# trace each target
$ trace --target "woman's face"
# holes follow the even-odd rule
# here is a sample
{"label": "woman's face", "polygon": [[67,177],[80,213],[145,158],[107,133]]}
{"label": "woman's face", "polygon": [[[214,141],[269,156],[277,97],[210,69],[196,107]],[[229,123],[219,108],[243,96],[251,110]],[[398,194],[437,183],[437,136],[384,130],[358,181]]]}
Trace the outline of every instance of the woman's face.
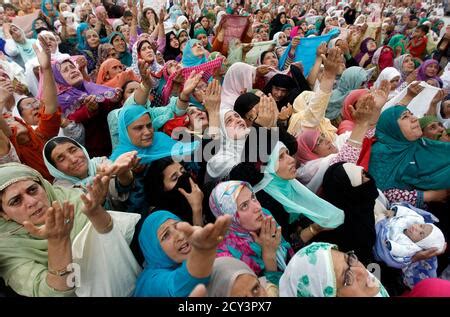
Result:
{"label": "woman's face", "polygon": [[129,39],[130,37],[130,28],[127,24],[120,26],[120,32],[124,35],[125,39]]}
{"label": "woman's face", "polygon": [[179,163],[175,162],[165,168],[163,172],[163,184],[164,190],[165,192],[170,191],[175,187],[178,181],[178,178],[182,176],[186,171],[184,167]]}
{"label": "woman's face", "polygon": [[124,101],[126,101],[131,94],[133,94],[135,90],[139,88],[140,84],[138,82],[134,81],[133,81],[129,83],[128,83],[124,89],[123,98]]}
{"label": "woman's face", "polygon": [[19,101],[18,108],[20,104],[21,112],[21,115],[25,122],[30,125],[37,125],[39,124],[40,114],[39,112],[40,108],[40,101],[32,97]]}
{"label": "woman's face", "polygon": [[70,9],[69,5],[65,3],[61,3],[60,6],[60,8],[61,12],[68,11],[70,11]]}
{"label": "woman's face", "polygon": [[238,113],[233,111],[230,111],[226,113],[224,123],[225,121],[225,126],[227,131],[227,135],[232,139],[241,139],[243,136],[248,134],[247,127],[245,122]]}
{"label": "woman's face", "polygon": [[234,283],[230,293],[230,297],[266,297],[268,296],[266,291],[259,281],[257,277],[253,275],[249,274],[240,274],[236,279]]}
{"label": "woman's face", "polygon": [[284,32],[285,35],[288,36],[290,35],[292,29],[293,28],[289,27],[285,29]]}
{"label": "woman's face", "polygon": [[153,12],[154,11],[149,9],[146,13],[147,14],[145,14],[148,21],[151,22],[153,21],[154,23],[155,19],[155,13]]}
{"label": "woman's face", "polygon": [[425,68],[425,72],[426,76],[430,77],[434,77],[437,76],[439,69],[438,64],[436,63],[432,63]]}
{"label": "woman's face", "polygon": [[192,47],[192,52],[194,56],[199,57],[204,55],[205,53],[205,51],[202,42],[196,42]]}
{"label": "woman's face", "polygon": [[41,28],[48,29],[47,25],[46,24],[43,20],[39,19],[37,19],[34,23],[34,28],[37,30]]}
{"label": "woman's face", "polygon": [[414,141],[418,139],[422,136],[422,132],[419,121],[418,120],[409,110],[405,110],[397,121],[399,125],[399,127],[404,137],[409,141]]}
{"label": "woman's face", "polygon": [[179,42],[181,43],[187,40],[188,39],[188,35],[187,32],[184,31],[180,33],[178,39]]}
{"label": "woman's face", "polygon": [[181,28],[187,30],[188,30],[189,26],[189,22],[186,20],[184,20],[181,24]]}
{"label": "woman's face", "polygon": [[294,7],[291,11],[291,17],[298,17],[300,13],[298,7]]}
{"label": "woman's face", "polygon": [[374,297],[379,291],[379,283],[371,277],[364,266],[355,256],[351,256],[345,253],[334,250],[331,250],[334,271],[336,279],[337,297]]}
{"label": "woman's face", "polygon": [[204,100],[204,99],[208,85],[205,81],[201,80],[200,80],[195,89],[193,93],[194,98],[198,100],[201,104]]}
{"label": "woman's face", "polygon": [[201,131],[203,132],[208,126],[209,122],[207,114],[205,111],[202,111],[196,107],[189,107],[187,111],[187,112],[189,119],[189,128],[192,130],[197,131]]}
{"label": "woman's face", "polygon": [[271,92],[272,96],[276,102],[278,102],[285,98],[288,93],[288,89],[283,87],[273,86],[272,85],[272,90]]}
{"label": "woman's face", "polygon": [[450,100],[445,100],[447,101],[442,102],[441,107],[441,116],[445,119],[446,119],[450,118]]}
{"label": "woman's face", "polygon": [[149,114],[144,114],[144,115],[132,123],[127,127],[128,135],[133,145],[144,148],[148,147],[152,144],[154,131],[152,125],[152,123]]}
{"label": "woman's face", "polygon": [[50,11],[51,9],[52,11],[53,6],[51,2],[50,1],[46,1],[45,4],[45,8]]}
{"label": "woman's face", "polygon": [[261,229],[262,224],[264,219],[262,208],[254,193],[246,187],[244,187],[239,194],[236,200],[237,210],[237,214],[240,224],[242,228],[251,232],[255,232]]}
{"label": "woman's face", "polygon": [[57,144],[51,153],[51,158],[54,163],[54,166],[60,171],[67,175],[81,179],[87,178],[88,172],[88,159],[83,152],[83,150],[77,146],[69,142],[65,143]]}
{"label": "woman's face", "polygon": [[148,42],[144,42],[140,49],[139,54],[142,59],[146,62],[150,64],[152,64],[153,63],[155,59],[155,55],[153,50]]}
{"label": "woman's face", "polygon": [[1,194],[1,201],[2,211],[0,211],[0,215],[7,220],[12,220],[22,225],[25,221],[28,221],[35,225],[41,225],[45,223],[45,218],[46,212],[50,205],[47,195],[43,187],[35,181],[31,180],[22,180],[8,186]]}
{"label": "woman's face", "polygon": [[19,42],[23,42],[25,39],[23,34],[19,28],[14,25],[11,25],[10,29],[10,33],[14,41]]}
{"label": "woman's face", "polygon": [[287,43],[287,34],[283,33],[282,32],[279,36],[278,40],[280,45],[281,46],[282,46]]}
{"label": "woman's face", "polygon": [[44,39],[45,38],[52,54],[56,53],[58,45],[58,44],[55,37],[47,34],[48,35],[44,35]]}
{"label": "woman's face", "polygon": [[277,175],[281,178],[285,180],[290,180],[295,178],[296,172],[296,159],[289,155],[288,151],[285,147],[280,150],[280,153],[277,164],[276,171]]}
{"label": "woman's face", "polygon": [[114,78],[123,71],[124,71],[125,67],[121,64],[119,63],[117,64],[112,66],[107,72],[108,80],[110,80]]}
{"label": "woman's face", "polygon": [[208,18],[204,17],[203,17],[200,22],[204,29],[207,30],[209,27],[209,22]]}
{"label": "woman's face", "polygon": [[200,34],[197,36],[197,40],[201,41],[202,44],[205,49],[208,45],[208,39],[206,35],[204,34]]}
{"label": "woman's face", "polygon": [[85,34],[87,43],[90,48],[96,48],[99,46],[100,42],[99,36],[95,30],[87,30]]}
{"label": "woman's face", "polygon": [[112,42],[112,44],[117,52],[120,53],[122,53],[126,51],[126,44],[124,40],[123,40],[121,36],[115,36]]}
{"label": "woman's face", "polygon": [[317,154],[320,157],[325,157],[331,154],[335,153],[339,152],[338,151],[334,144],[327,138],[323,135],[321,135],[318,139],[316,145],[313,150],[313,153]]}
{"label": "woman's face", "polygon": [[107,55],[107,58],[112,58],[119,59],[119,55],[115,49],[114,48],[110,48]]}
{"label": "woman's face", "polygon": [[281,24],[285,24],[287,20],[286,17],[285,13],[284,15],[283,13],[280,17],[280,22]]}
{"label": "woman's face", "polygon": [[394,91],[398,86],[400,80],[400,76],[398,76],[394,77],[391,81],[390,79],[391,88],[391,91]]}
{"label": "woman's face", "polygon": [[60,72],[64,80],[71,86],[76,86],[80,84],[83,80],[83,76],[79,70],[75,65],[70,62],[66,61],[66,62],[62,63],[60,67]]}
{"label": "woman's face", "polygon": [[411,56],[407,56],[404,60],[402,66],[403,70],[407,75],[415,70],[415,64]]}
{"label": "woman's face", "polygon": [[268,53],[266,53],[264,57],[262,62],[264,65],[268,65],[277,68],[278,66],[278,61],[274,53],[270,52]]}
{"label": "woman's face", "polygon": [[170,37],[170,46],[173,48],[179,48],[180,46],[179,42],[175,35],[173,34],[171,34]]}
{"label": "woman's face", "polygon": [[442,123],[438,122],[434,122],[428,125],[429,126],[424,127],[423,132],[423,136],[430,139],[436,139],[441,135],[444,133],[445,129]]}
{"label": "woman's face", "polygon": [[90,26],[95,26],[98,20],[96,16],[92,14],[89,14],[88,20],[88,24],[92,25]]}
{"label": "woman's face", "polygon": [[377,48],[377,46],[375,42],[376,41],[370,40],[367,42],[367,46],[366,46],[368,51],[371,52],[375,51]]}
{"label": "woman's face", "polygon": [[272,17],[270,13],[265,13],[263,19],[264,22],[266,23],[270,23],[272,21]]}
{"label": "woman's face", "polygon": [[188,256],[191,251],[191,247],[185,236],[183,232],[179,231],[176,227],[177,221],[173,219],[169,219],[162,224],[159,228],[157,232],[157,236],[160,243],[161,247],[168,257],[177,263],[181,263],[186,260],[187,260]]}
{"label": "woman's face", "polygon": [[177,62],[172,60],[168,62],[167,71],[167,72],[169,76],[178,71],[182,69],[182,66]]}
{"label": "woman's face", "polygon": [[299,26],[302,28],[303,32],[307,32],[308,26],[306,22],[304,22]]}

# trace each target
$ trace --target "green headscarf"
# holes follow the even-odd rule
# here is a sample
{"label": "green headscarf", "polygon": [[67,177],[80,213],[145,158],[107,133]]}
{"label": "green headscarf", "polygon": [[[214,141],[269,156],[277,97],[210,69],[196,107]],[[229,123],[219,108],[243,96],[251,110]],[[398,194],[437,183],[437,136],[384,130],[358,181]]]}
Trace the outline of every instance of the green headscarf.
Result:
{"label": "green headscarf", "polygon": [[406,53],[406,49],[403,41],[407,39],[406,38],[405,36],[401,34],[397,34],[392,37],[388,43],[388,46],[392,48],[394,52],[395,55],[396,53],[396,49],[399,45],[402,49],[400,56]]}
{"label": "green headscarf", "polygon": [[[205,31],[203,27],[198,29],[194,32],[194,39],[197,39],[198,35],[203,34],[208,38],[207,32]],[[212,48],[209,42],[209,40],[208,39],[208,43],[206,47],[204,48],[207,50],[210,52],[211,52]]]}
{"label": "green headscarf", "polygon": [[369,165],[369,172],[374,178],[379,189],[384,190],[395,188],[400,189],[413,190],[411,189],[430,190],[446,189],[450,188],[450,143],[431,140],[426,138],[421,138],[415,141],[408,141],[401,131],[397,121],[400,117],[407,109],[402,106],[394,106],[382,112],[376,127],[376,135],[377,141],[372,145],[371,154],[371,159]]}
{"label": "green headscarf", "polygon": [[419,119],[420,126],[422,130],[432,123],[435,122],[439,122],[438,118],[435,116],[425,116]]}
{"label": "green headscarf", "polygon": [[[48,244],[47,240],[31,236],[24,228],[23,226],[13,221],[7,221],[0,217],[0,276],[4,279],[5,283],[13,288],[15,292],[27,296],[43,296],[70,295],[74,291],[62,292],[57,292],[48,286],[46,280],[48,261]],[[75,206],[74,222],[70,237],[72,241],[81,231],[88,222],[87,218],[82,212],[83,203],[80,197],[82,192],[78,189],[70,189],[53,186],[47,181],[35,170],[27,166],[16,163],[8,163],[0,165],[0,192],[10,185],[23,180],[34,180],[41,184],[47,194],[49,202],[57,201],[61,204],[67,200]]]}
{"label": "green headscarf", "polygon": [[280,178],[276,172],[281,149],[287,147],[281,142],[277,142],[271,154],[267,166],[264,171],[264,179],[254,187],[254,191],[256,192],[262,189],[280,203],[290,215],[290,223],[294,221],[302,214],[319,225],[325,228],[336,228],[344,222],[344,212],[316,195],[303,185],[297,179],[287,180]]}

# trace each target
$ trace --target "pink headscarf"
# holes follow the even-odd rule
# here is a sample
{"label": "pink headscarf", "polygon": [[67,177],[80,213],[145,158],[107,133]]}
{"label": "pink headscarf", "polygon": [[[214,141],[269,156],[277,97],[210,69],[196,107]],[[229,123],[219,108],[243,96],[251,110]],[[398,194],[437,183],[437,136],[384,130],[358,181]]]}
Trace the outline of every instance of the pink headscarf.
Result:
{"label": "pink headscarf", "polygon": [[255,79],[256,73],[256,67],[250,65],[245,63],[237,62],[231,65],[224,77],[221,95],[221,109],[233,109],[236,99],[241,95],[241,91],[245,90],[245,88],[248,93],[253,87],[253,83]]}
{"label": "pink headscarf", "polygon": [[319,138],[321,134],[319,130],[313,129],[305,129],[298,135],[297,140],[298,149],[296,155],[297,159],[300,163],[305,164],[306,162],[314,160],[321,157],[312,152],[316,145]]}
{"label": "pink headscarf", "polygon": [[355,124],[353,120],[352,114],[350,108],[350,106],[354,106],[359,99],[360,98],[369,92],[367,89],[356,89],[358,90],[353,90],[344,100],[344,105],[342,108],[341,112],[343,120],[340,124],[338,128],[337,133],[339,135],[344,133],[348,131],[352,131]]}
{"label": "pink headscarf", "polygon": [[411,291],[406,293],[401,296],[403,297],[450,297],[450,281],[445,280],[437,278],[427,278],[417,283]]}

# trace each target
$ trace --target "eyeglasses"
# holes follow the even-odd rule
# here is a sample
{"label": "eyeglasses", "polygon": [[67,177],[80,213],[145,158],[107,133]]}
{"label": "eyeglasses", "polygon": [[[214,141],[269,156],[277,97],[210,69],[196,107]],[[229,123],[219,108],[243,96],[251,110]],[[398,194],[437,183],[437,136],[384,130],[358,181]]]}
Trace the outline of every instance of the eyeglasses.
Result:
{"label": "eyeglasses", "polygon": [[38,109],[40,106],[40,102],[39,100],[35,100],[32,102],[21,104],[21,106],[23,110],[28,109]]}
{"label": "eyeglasses", "polygon": [[354,252],[355,251],[350,251],[346,253],[347,257],[347,263],[348,267],[345,272],[344,275],[344,284],[343,284],[345,287],[350,286],[353,284],[354,280],[353,271],[352,273],[351,267],[356,265],[358,263],[358,259]]}

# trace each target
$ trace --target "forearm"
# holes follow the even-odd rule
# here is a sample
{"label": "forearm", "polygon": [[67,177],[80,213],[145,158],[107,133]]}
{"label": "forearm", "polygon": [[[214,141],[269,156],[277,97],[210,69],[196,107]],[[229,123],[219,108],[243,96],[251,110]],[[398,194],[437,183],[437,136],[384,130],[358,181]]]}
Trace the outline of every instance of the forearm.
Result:
{"label": "forearm", "polygon": [[352,141],[362,142],[364,138],[369,127],[369,124],[367,123],[356,123],[351,133],[349,140]]}
{"label": "forearm", "polygon": [[8,138],[12,136],[12,131],[9,126],[1,114],[0,117],[0,128],[3,132]]}
{"label": "forearm", "polygon": [[117,181],[118,181],[120,185],[125,187],[130,185],[134,180],[134,176],[132,171],[128,171],[119,175],[117,175]]}
{"label": "forearm", "polygon": [[335,80],[336,77],[335,74],[330,73],[326,71],[325,71],[321,79],[320,84],[320,90],[324,93],[331,93],[333,89],[333,87]]}
{"label": "forearm", "polygon": [[102,206],[98,206],[91,214],[87,215],[88,218],[97,232],[101,234],[105,234],[111,231],[112,230],[113,222],[111,217]]}
{"label": "forearm", "polygon": [[44,85],[45,89],[43,89],[43,99],[45,106],[45,113],[48,114],[52,114],[56,112],[58,106],[57,95],[56,83],[55,82],[52,70],[51,71],[51,68],[47,69],[43,69]]}
{"label": "forearm", "polygon": [[436,116],[437,114],[437,103],[430,103],[430,105],[427,112],[426,111],[426,115],[431,116]]}
{"label": "forearm", "polygon": [[89,121],[92,117],[96,115],[96,112],[90,112],[87,107],[83,105],[79,109],[75,111],[71,114],[67,116],[67,119],[71,120],[71,121],[83,123]]}
{"label": "forearm", "polygon": [[200,207],[192,209],[193,214],[193,218],[192,218],[194,227],[195,226],[203,226],[203,217],[202,208],[200,205]]}
{"label": "forearm", "polygon": [[68,290],[72,288],[67,285],[67,275],[59,276],[50,272],[55,271],[62,271],[66,270],[68,265],[72,263],[72,249],[70,237],[67,237],[66,239],[54,241],[55,240],[48,240],[48,266],[47,283],[50,287],[59,291],[64,291]]}
{"label": "forearm", "polygon": [[264,264],[265,266],[265,271],[268,271],[273,272],[277,271],[276,254],[276,252],[271,252],[273,251],[267,252],[266,253],[263,249],[263,256],[262,254]]}
{"label": "forearm", "polygon": [[212,267],[216,256],[216,249],[200,250],[192,246],[192,249],[187,260],[187,268],[189,272],[193,277],[198,278],[205,278],[211,275],[212,271]]}
{"label": "forearm", "polygon": [[316,81],[322,62],[322,58],[321,57],[317,57],[312,69],[311,70],[307,78],[307,81],[310,86],[310,87],[314,87],[314,85]]}
{"label": "forearm", "polygon": [[135,91],[134,98],[135,102],[140,105],[145,106],[147,103],[148,97],[149,99],[150,88],[146,86],[142,87],[142,85]]}
{"label": "forearm", "polygon": [[177,101],[176,105],[178,109],[182,110],[186,110],[189,105],[189,95],[183,92],[182,92],[177,100]]}

